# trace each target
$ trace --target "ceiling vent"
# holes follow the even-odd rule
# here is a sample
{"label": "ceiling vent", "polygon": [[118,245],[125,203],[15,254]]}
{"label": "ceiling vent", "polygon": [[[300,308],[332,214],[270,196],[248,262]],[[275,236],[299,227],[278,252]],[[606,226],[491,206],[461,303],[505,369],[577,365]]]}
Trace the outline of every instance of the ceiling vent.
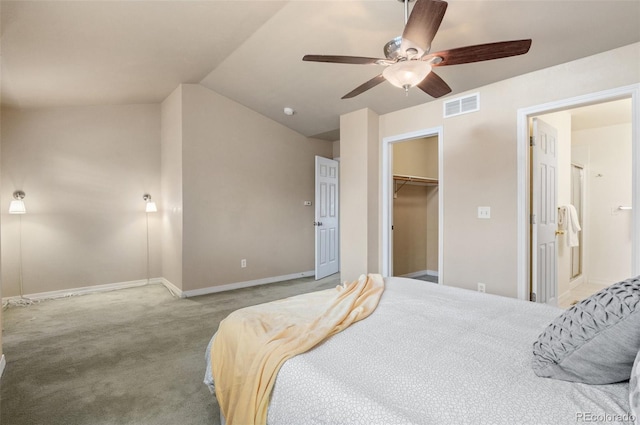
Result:
{"label": "ceiling vent", "polygon": [[449,100],[443,103],[443,110],[444,118],[446,118],[459,115],[478,111],[480,109],[479,104],[479,92],[471,95]]}

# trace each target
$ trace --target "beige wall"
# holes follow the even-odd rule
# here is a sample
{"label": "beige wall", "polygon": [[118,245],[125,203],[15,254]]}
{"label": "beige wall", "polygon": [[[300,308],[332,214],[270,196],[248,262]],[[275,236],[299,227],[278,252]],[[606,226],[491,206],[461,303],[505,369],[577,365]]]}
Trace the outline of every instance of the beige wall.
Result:
{"label": "beige wall", "polygon": [[587,193],[586,224],[585,269],[588,282],[607,285],[631,277],[631,211],[622,211],[617,209],[620,205],[631,206],[632,190],[631,180],[632,172],[631,160],[632,156],[631,124],[624,124],[572,132],[574,145],[586,159],[585,181]]}
{"label": "beige wall", "polygon": [[335,159],[340,157],[340,142],[339,140],[337,141],[332,142],[332,158]]}
{"label": "beige wall", "polygon": [[[29,294],[145,279],[147,274],[146,259],[146,227],[143,194],[149,193],[160,201],[160,105],[128,105],[56,108],[29,110],[6,109],[2,111],[2,247],[2,295],[6,297],[19,295],[18,273],[19,269],[19,220],[22,219],[22,254],[24,293]],[[150,217],[151,277],[160,276],[160,220],[156,214]],[[27,212],[24,216],[9,215],[6,211],[14,190],[24,190]]]}
{"label": "beige wall", "polygon": [[394,174],[398,174],[428,178],[438,179],[438,137],[426,137],[393,144],[393,170]]}
{"label": "beige wall", "polygon": [[[481,97],[481,108],[479,112],[442,119],[442,100],[436,100],[411,108],[380,116],[378,150],[383,138],[439,126],[443,126],[444,164],[444,268],[445,284],[475,290],[479,281],[485,283],[487,292],[513,297],[517,297],[517,164],[516,147],[517,136],[516,121],[518,109],[640,82],[640,44],[636,43],[625,47],[513,78],[477,89]],[[349,139],[356,140],[368,133],[367,122],[343,119],[341,123],[341,135],[349,134]],[[343,164],[357,161],[358,151],[348,152],[344,136],[341,141],[341,159]],[[491,220],[477,219],[477,206],[491,206]],[[342,229],[359,225],[356,217],[343,215]],[[363,264],[343,262],[343,271]],[[340,181],[347,187],[353,183]],[[358,111],[347,115],[352,116],[362,112]],[[383,249],[378,245],[380,256]],[[447,79],[443,69],[442,76]]]}
{"label": "beige wall", "polygon": [[[304,200],[314,200],[314,162],[315,154],[331,158],[333,147],[331,142],[307,138],[202,86],[188,84],[182,86],[183,108],[182,136],[183,156],[183,290],[193,290],[214,286],[306,272],[314,269],[314,207],[303,206]],[[247,268],[240,268],[241,259],[247,259]]]}
{"label": "beige wall", "polygon": [[182,86],[178,86],[173,93],[164,100],[161,106],[161,180],[162,202],[159,212],[162,220],[162,277],[178,288],[183,289],[182,275],[183,259],[182,243],[183,237],[183,195],[182,120]]}
{"label": "beige wall", "polygon": [[[314,267],[313,207],[303,206],[305,200],[314,200],[314,155],[332,157],[333,143],[303,136],[197,84],[179,86],[161,105],[97,106],[4,111],[2,133],[2,204],[7,206],[15,189],[25,190],[28,213],[22,217],[24,294],[30,294],[146,279],[146,224],[142,194],[150,193],[159,206],[159,214],[150,214],[151,277],[163,277],[183,291],[312,271]],[[3,296],[18,296],[18,252],[4,249],[2,253]],[[2,244],[17,247],[19,218],[2,211]],[[247,258],[247,268],[240,268],[240,259]]]}
{"label": "beige wall", "polygon": [[429,200],[433,199],[433,192],[437,201],[437,191],[432,187],[420,186],[405,184],[394,199],[393,220],[394,225],[393,236],[393,275],[398,276],[428,270],[437,272],[437,256],[435,269],[429,269],[427,261],[429,252],[427,244],[428,239],[428,212]]}
{"label": "beige wall", "polygon": [[341,263],[341,280],[346,281],[357,279],[360,274],[379,271],[377,246],[379,246],[379,214],[377,206],[378,177],[379,161],[369,156],[372,151],[377,153],[378,139],[378,116],[368,108],[341,116],[340,167],[340,226],[341,243],[340,247]]}

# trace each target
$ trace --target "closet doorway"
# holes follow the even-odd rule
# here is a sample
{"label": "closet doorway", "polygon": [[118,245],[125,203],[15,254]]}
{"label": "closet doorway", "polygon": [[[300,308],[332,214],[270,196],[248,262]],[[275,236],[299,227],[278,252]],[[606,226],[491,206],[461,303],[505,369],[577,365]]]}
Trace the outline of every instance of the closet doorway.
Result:
{"label": "closet doorway", "polygon": [[438,264],[439,260],[439,171],[438,136],[432,136],[392,144],[393,172],[393,222],[392,226],[393,244],[393,275],[413,278],[437,283],[439,274]]}
{"label": "closet doorway", "polygon": [[393,166],[394,146],[403,144],[418,139],[433,137],[437,139],[438,187],[438,265],[437,270],[438,284],[443,284],[447,281],[443,267],[443,233],[444,225],[443,202],[443,177],[444,171],[443,162],[443,148],[444,140],[442,127],[426,128],[414,131],[389,136],[382,138],[381,167],[382,180],[381,185],[381,232],[382,258],[381,271],[383,276],[393,276],[398,274],[394,272],[394,215],[394,181],[393,177],[394,171]]}

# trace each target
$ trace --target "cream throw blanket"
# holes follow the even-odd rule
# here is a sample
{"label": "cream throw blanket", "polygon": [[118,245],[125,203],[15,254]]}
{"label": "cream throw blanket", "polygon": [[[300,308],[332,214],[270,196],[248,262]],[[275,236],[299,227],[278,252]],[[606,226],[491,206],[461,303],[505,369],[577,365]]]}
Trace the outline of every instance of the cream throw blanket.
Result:
{"label": "cream throw blanket", "polygon": [[359,320],[364,319],[374,311],[384,289],[383,278],[376,273],[366,276],[362,275],[359,280],[327,290],[311,293],[237,310],[221,322],[211,349],[212,368],[217,400],[228,425],[266,425],[268,403],[278,370],[287,359],[310,349],[332,335],[336,334]]}

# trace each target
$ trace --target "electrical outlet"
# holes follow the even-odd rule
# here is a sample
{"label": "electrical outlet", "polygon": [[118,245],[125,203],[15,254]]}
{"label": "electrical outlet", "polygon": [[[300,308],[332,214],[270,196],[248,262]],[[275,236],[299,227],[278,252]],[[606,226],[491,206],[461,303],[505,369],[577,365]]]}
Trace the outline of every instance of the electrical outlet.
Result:
{"label": "electrical outlet", "polygon": [[247,261],[246,259],[242,259],[241,262],[241,268],[246,268],[247,266]]}
{"label": "electrical outlet", "polygon": [[304,206],[312,206],[312,201],[304,201]]}
{"label": "electrical outlet", "polygon": [[490,211],[491,211],[490,207],[486,206],[481,206],[477,208],[477,217],[483,219],[490,219],[491,215]]}
{"label": "electrical outlet", "polygon": [[477,289],[479,293],[480,292],[485,293],[486,291],[486,285],[484,283],[480,283],[480,281],[477,285]]}

